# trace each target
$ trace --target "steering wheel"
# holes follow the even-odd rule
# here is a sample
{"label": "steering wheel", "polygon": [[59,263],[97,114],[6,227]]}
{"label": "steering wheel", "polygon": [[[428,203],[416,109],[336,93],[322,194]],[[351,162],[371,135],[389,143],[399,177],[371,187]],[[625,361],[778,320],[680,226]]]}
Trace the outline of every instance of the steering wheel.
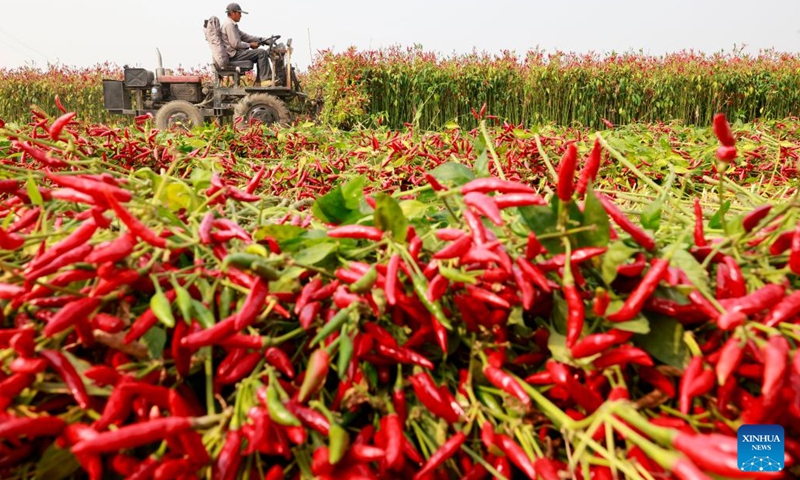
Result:
{"label": "steering wheel", "polygon": [[264,40],[259,43],[261,45],[265,45],[270,46],[274,44],[281,36],[279,35],[273,35]]}

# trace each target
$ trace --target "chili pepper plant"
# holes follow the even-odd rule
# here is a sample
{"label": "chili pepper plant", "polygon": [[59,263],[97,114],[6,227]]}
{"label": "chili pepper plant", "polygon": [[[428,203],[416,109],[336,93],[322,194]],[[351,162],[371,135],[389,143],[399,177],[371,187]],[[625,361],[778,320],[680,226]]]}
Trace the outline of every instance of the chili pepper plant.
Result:
{"label": "chili pepper plant", "polygon": [[[378,129],[335,134],[307,124],[277,131],[260,125],[201,129],[187,133],[155,131],[148,116],[129,128],[87,124],[66,109],[54,116],[35,110],[29,125],[0,124],[0,478],[426,479],[541,478],[752,478],[737,468],[735,432],[742,423],[779,423],[786,431],[785,469],[764,478],[793,478],[800,460],[800,330],[800,235],[795,178],[796,119],[763,133],[755,126],[732,127],[721,114],[706,128],[635,126],[619,133],[545,129],[535,132],[510,123],[436,132]],[[762,164],[754,152],[775,152],[779,161]],[[636,157],[656,135],[651,157]]]}

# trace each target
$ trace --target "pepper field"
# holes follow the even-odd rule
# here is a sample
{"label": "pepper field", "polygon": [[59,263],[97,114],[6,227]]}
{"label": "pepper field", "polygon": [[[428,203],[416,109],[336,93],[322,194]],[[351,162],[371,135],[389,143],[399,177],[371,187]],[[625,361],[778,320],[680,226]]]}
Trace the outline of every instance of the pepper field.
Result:
{"label": "pepper field", "polygon": [[[210,125],[190,131],[158,131],[149,119],[104,118],[96,103],[96,80],[115,73],[114,66],[88,71],[1,71],[0,145],[0,479],[517,479],[797,478],[800,471],[800,235],[797,181],[798,127],[794,57],[775,55],[738,62],[671,58],[672,84],[653,69],[654,59],[627,57],[626,64],[604,59],[562,69],[525,63],[459,59],[461,69],[419,52],[324,55],[303,80],[327,102],[320,123],[300,121],[291,126]],[[757,78],[762,83],[738,97],[685,90],[675,110],[630,110],[636,99],[622,91],[602,102],[588,90],[567,92],[577,78],[619,77],[624,68],[634,77],[671,89],[693,71],[697,82],[727,93]],[[740,470],[736,432],[742,424],[778,424],[785,431],[785,455],[761,473]],[[466,79],[492,67],[511,85],[521,80],[519,97],[489,81],[470,93]],[[389,89],[423,70],[417,81],[443,89],[402,99]],[[561,98],[533,95],[549,71],[553,85],[566,85]]]}

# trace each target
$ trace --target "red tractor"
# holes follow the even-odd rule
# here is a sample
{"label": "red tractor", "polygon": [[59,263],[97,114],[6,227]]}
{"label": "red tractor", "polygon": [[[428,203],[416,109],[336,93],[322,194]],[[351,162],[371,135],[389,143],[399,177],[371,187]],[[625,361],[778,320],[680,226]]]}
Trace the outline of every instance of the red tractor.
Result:
{"label": "red tractor", "polygon": [[253,69],[252,62],[232,63],[221,68],[214,61],[214,81],[204,83],[202,77],[194,75],[173,75],[171,71],[162,68],[161,56],[158,52],[158,67],[155,72],[140,68],[124,67],[123,80],[103,80],[104,106],[111,113],[137,116],[149,113],[154,115],[157,129],[166,129],[173,126],[181,126],[188,129],[203,124],[207,118],[240,118],[246,122],[257,120],[266,124],[287,124],[291,122],[294,114],[308,114],[313,117],[318,111],[319,101],[309,99],[301,90],[296,74],[290,62],[292,50],[290,38],[285,44],[275,42],[281,37],[277,35],[263,40],[260,45],[268,49],[268,56],[272,64],[272,86],[262,87],[244,85],[245,73]]}

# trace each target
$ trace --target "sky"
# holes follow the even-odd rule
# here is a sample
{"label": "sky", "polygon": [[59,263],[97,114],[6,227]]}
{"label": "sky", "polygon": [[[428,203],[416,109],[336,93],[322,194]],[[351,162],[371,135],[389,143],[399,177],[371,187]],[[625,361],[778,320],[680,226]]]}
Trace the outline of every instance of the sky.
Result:
{"label": "sky", "polygon": [[[478,52],[497,54],[506,49],[522,56],[531,49],[582,53],[639,52],[656,55],[685,50],[712,53],[737,49],[756,54],[761,49],[773,49],[782,52],[800,52],[800,0],[684,0],[662,1],[633,0],[511,1],[460,1],[406,0],[402,2],[293,0],[289,1],[240,1],[242,9],[249,12],[239,24],[241,30],[256,36],[282,35],[282,40],[293,37],[294,53],[291,62],[302,71],[307,69],[321,50],[340,52],[353,46],[360,50],[420,45],[423,50],[447,56]],[[80,68],[105,63],[156,69],[156,48],[160,50],[165,68],[206,68],[212,58],[202,33],[202,21],[214,14],[224,21],[226,2],[218,0],[39,0],[4,1],[2,7],[4,20],[0,25],[0,68],[34,67],[45,68],[50,64]]]}

